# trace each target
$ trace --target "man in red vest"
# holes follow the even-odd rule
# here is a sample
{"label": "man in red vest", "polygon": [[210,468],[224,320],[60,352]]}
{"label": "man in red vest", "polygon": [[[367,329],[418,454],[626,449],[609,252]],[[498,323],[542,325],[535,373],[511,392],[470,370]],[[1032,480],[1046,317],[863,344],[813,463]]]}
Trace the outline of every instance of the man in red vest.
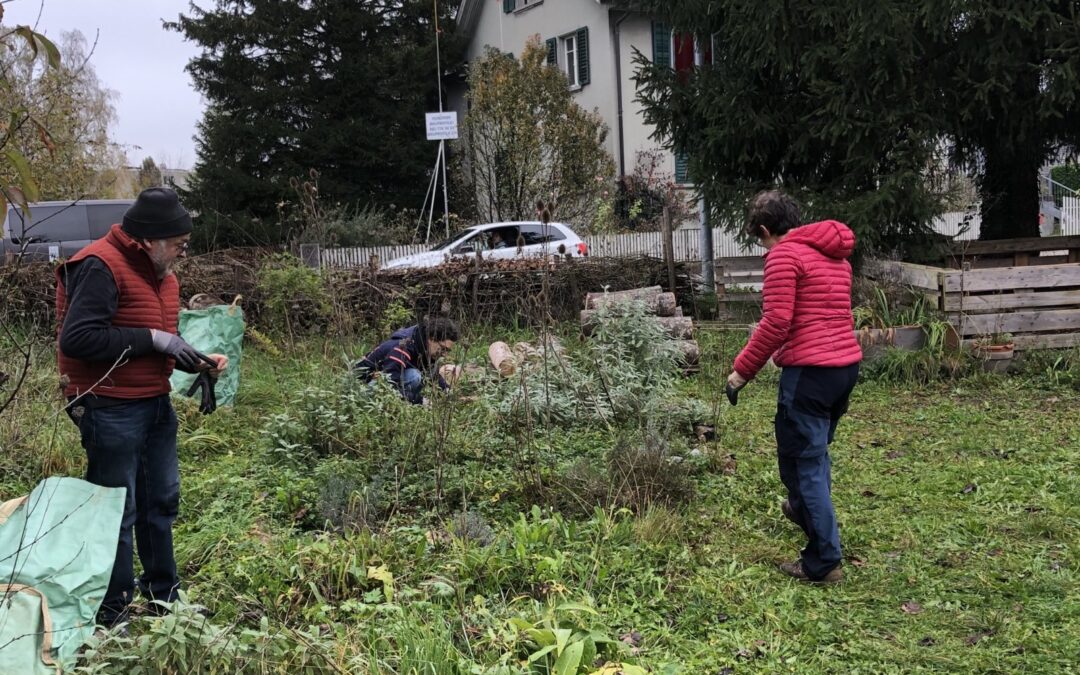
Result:
{"label": "man in red vest", "polygon": [[106,236],[84,248],[57,269],[58,364],[70,415],[79,427],[87,459],[86,480],[100,486],[126,488],[126,502],[111,580],[97,617],[100,624],[110,627],[126,620],[134,589],[132,529],[143,569],[137,585],[146,600],[175,601],[179,583],[173,551],[172,528],[179,507],[179,475],[177,453],[177,419],[170,401],[170,375],[174,366],[186,372],[209,371],[214,378],[229,364],[224,355],[202,355],[176,334],[180,305],[178,281],[170,268],[186,251],[193,227],[191,218],[171,188],[145,189],[124,216],[122,225],[114,224]]}

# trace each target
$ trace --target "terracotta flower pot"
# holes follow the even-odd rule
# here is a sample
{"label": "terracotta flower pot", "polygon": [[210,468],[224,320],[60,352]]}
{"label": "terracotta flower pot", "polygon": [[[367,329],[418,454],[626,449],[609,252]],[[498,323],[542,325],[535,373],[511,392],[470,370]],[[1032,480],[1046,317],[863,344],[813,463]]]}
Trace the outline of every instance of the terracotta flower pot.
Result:
{"label": "terracotta flower pot", "polygon": [[1005,344],[976,344],[974,347],[974,353],[981,361],[983,370],[987,372],[1003,373],[1007,372],[1015,353],[1014,343],[1010,342]]}

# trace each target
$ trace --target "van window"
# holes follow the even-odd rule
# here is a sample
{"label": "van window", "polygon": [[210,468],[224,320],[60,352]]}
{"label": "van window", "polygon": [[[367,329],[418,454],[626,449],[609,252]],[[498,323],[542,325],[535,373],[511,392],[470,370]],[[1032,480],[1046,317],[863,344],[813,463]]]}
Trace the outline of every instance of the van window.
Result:
{"label": "van window", "polygon": [[107,235],[112,225],[122,223],[124,213],[130,208],[130,203],[122,203],[118,204],[91,204],[86,206],[86,210],[90,239],[98,239]]}
{"label": "van window", "polygon": [[64,204],[62,205],[32,205],[29,219],[24,217],[21,211],[17,213],[9,212],[9,227],[12,240],[19,241],[25,237],[37,241],[61,241],[86,240],[90,238],[86,217],[86,206]]}

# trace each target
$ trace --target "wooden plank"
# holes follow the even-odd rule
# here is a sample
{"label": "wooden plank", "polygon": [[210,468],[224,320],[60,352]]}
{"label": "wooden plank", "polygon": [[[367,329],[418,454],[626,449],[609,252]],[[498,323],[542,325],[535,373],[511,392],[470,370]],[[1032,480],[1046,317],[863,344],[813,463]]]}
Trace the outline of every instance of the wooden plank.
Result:
{"label": "wooden plank", "polygon": [[1022,238],[986,241],[972,240],[953,242],[951,249],[954,254],[971,256],[996,254],[1005,255],[1025,252],[1030,253],[1048,250],[1071,249],[1080,249],[1080,236],[1063,236],[1061,237],[1044,237]]}
{"label": "wooden plank", "polygon": [[1080,290],[1044,291],[1027,291],[1009,292],[980,295],[969,295],[957,293],[949,293],[945,295],[944,311],[974,313],[1022,308],[1059,307],[1073,305],[1080,306]]}
{"label": "wooden plank", "polygon": [[743,303],[762,304],[763,300],[763,296],[762,293],[747,292],[740,292],[736,293],[726,293],[724,297],[724,302]]}
{"label": "wooden plank", "polygon": [[[1010,257],[976,257],[972,258],[950,258],[950,265],[952,269],[961,269],[961,262],[970,264],[973,269],[996,269],[1016,266],[1014,259]],[[1067,255],[1060,255],[1029,257],[1027,266],[1065,264],[1071,262]]]}
{"label": "wooden plank", "polygon": [[[1014,335],[1013,339],[1015,350],[1020,351],[1038,349],[1066,349],[1080,346],[1080,331],[1071,333]],[[972,347],[977,340],[973,339],[967,339],[962,342],[965,347]]]}
{"label": "wooden plank", "polygon": [[1012,333],[1021,333],[1072,330],[1080,330],[1080,309],[1067,309],[1065,310],[1041,310],[969,315],[949,315],[949,320],[963,336],[982,335],[1007,332]]}
{"label": "wooden plank", "polygon": [[733,272],[741,272],[752,271],[763,272],[764,268],[764,258],[760,256],[752,256],[748,257],[730,257],[718,258],[714,261],[717,266],[723,266],[726,271]]}
{"label": "wooden plank", "polygon": [[1080,286],[1080,265],[1074,264],[1016,267],[1010,267],[995,269],[978,269],[966,271],[942,271],[944,292],[949,293],[964,291],[971,292],[981,291]]}
{"label": "wooden plank", "polygon": [[871,278],[878,280],[887,280],[915,287],[920,289],[936,291],[939,289],[939,274],[948,271],[943,268],[893,261],[872,260],[865,263],[864,268],[864,273]]}

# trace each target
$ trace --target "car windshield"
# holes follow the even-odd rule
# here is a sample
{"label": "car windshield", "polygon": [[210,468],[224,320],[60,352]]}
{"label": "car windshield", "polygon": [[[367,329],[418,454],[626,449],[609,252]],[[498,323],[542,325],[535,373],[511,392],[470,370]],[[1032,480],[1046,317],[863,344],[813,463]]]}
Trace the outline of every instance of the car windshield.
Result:
{"label": "car windshield", "polygon": [[463,237],[471,235],[475,230],[469,229],[471,230],[465,230],[456,234],[450,238],[444,240],[434,245],[430,250],[435,251],[443,250],[449,248],[454,243],[462,239]]}

